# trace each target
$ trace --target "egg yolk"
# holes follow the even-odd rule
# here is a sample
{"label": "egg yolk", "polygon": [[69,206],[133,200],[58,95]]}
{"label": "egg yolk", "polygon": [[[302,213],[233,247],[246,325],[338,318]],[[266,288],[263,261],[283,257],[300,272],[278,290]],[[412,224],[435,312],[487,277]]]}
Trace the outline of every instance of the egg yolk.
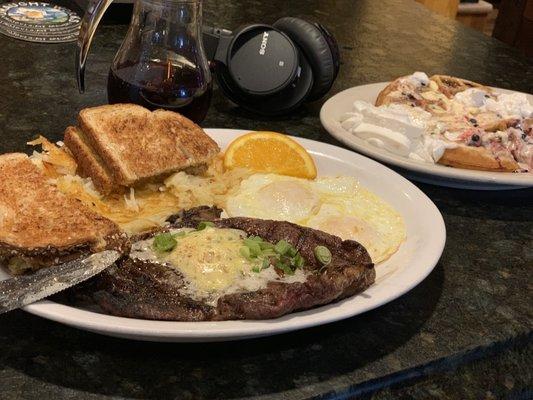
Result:
{"label": "egg yolk", "polygon": [[358,218],[350,216],[332,216],[312,225],[315,228],[337,236],[344,240],[354,240],[360,243],[366,248],[374,262],[378,262],[380,259],[379,254],[384,244],[380,233],[369,224],[366,222]]}
{"label": "egg yolk", "polygon": [[275,219],[296,222],[302,220],[312,213],[319,205],[319,198],[317,194],[305,186],[298,182],[292,181],[282,181],[271,183],[263,187],[258,191],[257,196],[266,215],[275,216]]}
{"label": "egg yolk", "polygon": [[354,240],[367,241],[377,238],[379,234],[372,226],[359,218],[347,216],[334,216],[326,219],[318,224],[318,228],[324,231],[335,235],[345,240],[350,239]]}

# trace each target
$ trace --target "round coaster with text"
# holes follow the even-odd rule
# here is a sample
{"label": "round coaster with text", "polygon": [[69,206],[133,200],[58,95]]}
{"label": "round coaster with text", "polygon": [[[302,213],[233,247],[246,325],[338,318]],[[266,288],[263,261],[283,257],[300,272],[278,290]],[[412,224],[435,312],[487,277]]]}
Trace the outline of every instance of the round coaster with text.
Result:
{"label": "round coaster with text", "polygon": [[54,43],[76,41],[80,27],[80,18],[75,12],[64,7],[44,2],[21,2],[4,3],[0,5],[0,33],[18,39],[35,42],[50,43]]}
{"label": "round coaster with text", "polygon": [[7,18],[0,16],[0,26],[4,26],[11,29],[20,30],[25,30],[29,31],[34,30],[53,32],[61,32],[68,31],[79,30],[80,23],[70,24],[72,23],[64,24],[51,25],[41,24],[31,24],[20,22]]}

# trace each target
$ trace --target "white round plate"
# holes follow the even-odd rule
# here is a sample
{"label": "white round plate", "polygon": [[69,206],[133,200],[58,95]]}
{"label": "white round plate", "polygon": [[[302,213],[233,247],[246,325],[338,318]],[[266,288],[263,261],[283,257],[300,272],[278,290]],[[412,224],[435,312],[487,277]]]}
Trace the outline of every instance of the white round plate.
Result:
{"label": "white round plate", "polygon": [[[377,276],[376,283],[363,293],[336,303],[270,320],[262,320],[206,322],[177,322],[134,319],[111,316],[44,300],[25,307],[27,312],[78,328],[107,335],[141,340],[179,342],[201,342],[234,340],[278,334],[341,320],[367,311],[394,300],[420,283],[432,270],[441,256],[445,242],[445,227],[441,214],[433,203],[415,186],[397,173],[370,159],[350,151],[331,145],[310,140],[296,138],[312,155],[317,165],[319,175],[348,175],[356,177],[361,183],[385,200],[401,213],[405,221],[408,238],[390,259],[376,267]],[[205,129],[224,149],[234,139],[247,131],[241,130]],[[5,274],[0,270],[0,279],[7,278]]]}
{"label": "white round plate", "polygon": [[[411,179],[426,183],[458,188],[484,190],[518,189],[533,186],[533,173],[516,173],[479,171],[449,167],[442,165],[417,161],[391,153],[372,145],[343,129],[339,121],[344,113],[352,111],[353,102],[358,99],[374,104],[379,92],[384,89],[390,82],[382,82],[349,88],[335,95],[325,102],[320,111],[320,119],[323,126],[331,135],[351,148],[370,157],[405,170],[405,174]],[[515,93],[509,90],[494,88],[498,92]],[[533,95],[527,94],[529,100],[533,105]]]}

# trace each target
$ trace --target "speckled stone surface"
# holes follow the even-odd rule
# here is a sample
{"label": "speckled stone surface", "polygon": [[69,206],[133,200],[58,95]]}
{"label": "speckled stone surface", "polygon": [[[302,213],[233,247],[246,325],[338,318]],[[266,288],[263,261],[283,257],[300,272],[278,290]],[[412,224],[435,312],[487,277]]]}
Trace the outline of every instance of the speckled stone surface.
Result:
{"label": "speckled stone surface", "polygon": [[[270,399],[345,398],[357,394],[379,398],[498,398],[502,396],[521,396],[531,388],[531,353],[533,286],[531,279],[533,260],[533,190],[506,192],[477,192],[418,185],[443,212],[448,236],[443,256],[431,275],[412,291],[392,303],[352,319],[281,336],[224,344],[166,344],[142,343],[110,338],[77,330],[18,311],[0,316],[0,399],[175,398],[179,399],[260,398]],[[273,22],[280,16],[291,15],[321,20],[337,36],[343,60],[339,77],[329,95],[352,86],[391,79],[415,70],[456,75],[495,86],[533,93],[533,63],[502,43],[432,14],[411,0],[309,1],[210,1],[205,2],[205,22],[231,28],[245,22]],[[44,45],[26,43],[0,36],[0,151],[30,151],[23,144],[38,133],[59,140],[65,126],[75,121],[77,109],[106,102],[105,86],[107,70],[125,32],[125,26],[100,26],[88,61],[87,94],[77,93],[74,75],[74,44]],[[209,127],[274,130],[334,143],[321,126],[317,115],[322,102],[311,104],[289,116],[272,120],[254,117],[230,105],[216,90],[213,104],[203,125]]]}

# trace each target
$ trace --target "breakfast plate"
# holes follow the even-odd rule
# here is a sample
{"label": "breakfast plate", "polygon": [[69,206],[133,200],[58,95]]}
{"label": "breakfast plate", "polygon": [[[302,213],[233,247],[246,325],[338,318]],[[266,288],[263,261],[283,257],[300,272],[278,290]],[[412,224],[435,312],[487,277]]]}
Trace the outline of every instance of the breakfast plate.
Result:
{"label": "breakfast plate", "polygon": [[[373,104],[379,94],[390,82],[382,82],[350,88],[339,93],[332,97],[322,106],[320,114],[321,123],[331,135],[349,147],[361,153],[380,161],[399,168],[411,179],[425,183],[457,188],[484,190],[495,190],[524,188],[533,186],[533,174],[529,173],[495,172],[471,170],[418,161],[383,150],[354,135],[342,127],[340,123],[341,117],[347,112],[352,111],[352,106],[355,100],[361,100]],[[506,89],[493,88],[496,91],[502,93],[517,93]],[[533,104],[533,95],[527,94],[528,101]]]}
{"label": "breakfast plate", "polygon": [[[331,175],[344,175],[356,177],[360,183],[386,201],[404,217],[407,234],[407,239],[393,256],[376,266],[376,282],[362,293],[339,302],[269,320],[192,322],[157,321],[119,317],[103,314],[91,309],[84,309],[46,300],[24,307],[27,312],[77,328],[106,335],[141,340],[169,342],[203,342],[235,340],[272,335],[324,324],[348,318],[378,307],[395,299],[412,289],[428,276],[438,262],[445,244],[445,227],[441,214],[431,200],[410,182],[392,170],[366,157],[335,146],[306,139],[294,138],[313,156],[320,176]],[[207,133],[223,148],[246,131],[223,129],[206,129]],[[0,271],[0,279],[6,279],[8,275]]]}

